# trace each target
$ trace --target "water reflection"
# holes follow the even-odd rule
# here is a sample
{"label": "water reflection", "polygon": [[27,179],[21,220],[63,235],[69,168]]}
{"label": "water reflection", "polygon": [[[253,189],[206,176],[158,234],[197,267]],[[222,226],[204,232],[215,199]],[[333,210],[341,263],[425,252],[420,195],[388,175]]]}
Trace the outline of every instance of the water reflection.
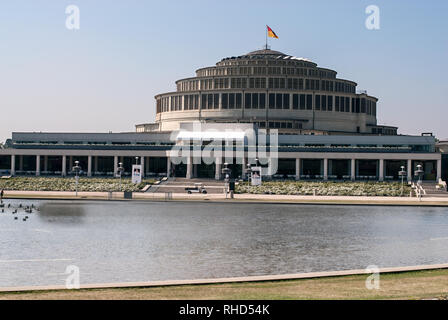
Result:
{"label": "water reflection", "polygon": [[[17,223],[7,215],[0,215],[1,229],[15,232],[0,232],[0,286],[63,284],[63,279],[57,276],[64,272],[68,263],[80,266],[82,283],[138,281],[205,278],[304,272],[343,269],[363,268],[373,264],[381,267],[439,263],[448,262],[448,214],[445,208],[292,205],[274,204],[189,203],[175,202],[85,202],[53,201],[40,203],[40,213],[31,216],[28,222]],[[27,260],[48,259],[43,262],[3,262],[14,260]]]}
{"label": "water reflection", "polygon": [[70,203],[48,202],[44,202],[39,208],[38,216],[44,221],[51,223],[57,223],[80,224],[83,222],[83,218],[85,215],[85,204],[81,203]]}

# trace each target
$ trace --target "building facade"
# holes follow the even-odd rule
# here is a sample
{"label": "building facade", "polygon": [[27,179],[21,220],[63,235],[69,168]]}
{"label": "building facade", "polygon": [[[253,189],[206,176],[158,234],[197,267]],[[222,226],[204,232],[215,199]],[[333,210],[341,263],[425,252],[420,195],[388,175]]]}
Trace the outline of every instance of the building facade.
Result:
{"label": "building facade", "polygon": [[397,135],[397,127],[377,125],[377,98],[369,95],[366,91],[356,92],[356,83],[350,80],[337,78],[337,71],[319,67],[308,59],[299,58],[276,51],[265,49],[251,52],[241,56],[225,58],[212,67],[203,68],[196,71],[196,76],[176,81],[177,91],[156,95],[156,122],[152,124],[141,124],[136,126],[137,132],[168,131],[178,130],[180,123],[198,121],[209,123],[253,123],[262,129],[275,129],[282,133],[291,134],[372,134]]}
{"label": "building facade", "polygon": [[444,181],[448,181],[448,139],[446,139],[438,142],[436,145],[438,149],[442,154],[442,174],[441,174],[443,182]]}
{"label": "building facade", "polygon": [[[217,131],[222,137],[235,153],[239,149],[240,159],[225,160],[223,156],[211,155],[214,159],[213,163],[206,164],[202,159],[194,159],[192,155],[175,164],[172,151],[173,147],[180,144],[184,146],[187,138],[187,146],[192,150],[197,146],[202,151],[212,138],[199,132],[200,138],[194,138],[188,133],[197,134],[196,131],[182,130],[178,132],[160,133],[13,133],[5,148],[0,150],[0,174],[5,175],[69,176],[73,174],[74,161],[79,161],[84,176],[114,176],[121,161],[125,169],[125,175],[130,175],[132,164],[142,164],[144,176],[165,176],[209,178],[221,179],[222,163],[228,161],[234,176],[244,178],[246,165],[251,162],[249,155],[251,146],[244,135],[244,131],[236,127],[231,132],[233,136],[227,131]],[[425,180],[436,181],[442,177],[442,155],[436,147],[436,139],[432,136],[420,136],[326,135],[277,135],[275,160],[279,165],[271,178],[305,180],[347,180],[378,181],[399,180],[398,173],[403,165],[407,173],[406,179],[410,181],[414,179],[414,172],[420,163],[423,167]],[[233,134],[241,131],[240,139]],[[269,149],[266,156],[272,162]]]}
{"label": "building facade", "polygon": [[[196,77],[176,81],[178,91],[156,95],[156,123],[136,125],[136,133],[44,133],[14,132],[0,151],[0,175],[72,176],[75,161],[79,161],[82,175],[114,177],[121,162],[125,170],[124,175],[130,175],[133,164],[142,164],[144,176],[160,177],[165,176],[221,179],[222,165],[227,162],[235,178],[244,178],[248,164],[253,164],[252,150],[262,145],[268,149],[262,157],[271,165],[275,160],[276,170],[268,173],[267,179],[391,181],[400,179],[398,172],[404,168],[408,182],[416,178],[414,174],[418,164],[423,167],[423,180],[437,181],[447,175],[448,163],[446,143],[438,143],[430,133],[419,136],[397,135],[397,127],[377,125],[378,99],[363,92],[356,92],[356,82],[337,78],[336,71],[319,67],[309,60],[286,55],[280,52],[265,49],[252,52],[246,55],[223,59],[214,66],[196,70]],[[205,161],[202,155],[173,153],[173,149],[179,148],[203,152],[216,140],[232,152],[230,158],[214,150],[207,156],[214,161]],[[271,136],[267,141],[260,142],[259,134]],[[254,140],[250,140],[250,132],[258,137]],[[196,130],[197,123],[202,129]]]}

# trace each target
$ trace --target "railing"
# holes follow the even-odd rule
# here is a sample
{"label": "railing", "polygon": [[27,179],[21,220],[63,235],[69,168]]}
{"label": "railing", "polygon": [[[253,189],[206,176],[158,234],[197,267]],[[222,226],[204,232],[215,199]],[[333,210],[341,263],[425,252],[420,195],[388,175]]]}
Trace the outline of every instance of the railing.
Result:
{"label": "railing", "polygon": [[426,191],[424,189],[421,184],[412,182],[411,186],[412,190],[415,192],[416,198],[417,196],[420,200],[423,195],[426,195]]}

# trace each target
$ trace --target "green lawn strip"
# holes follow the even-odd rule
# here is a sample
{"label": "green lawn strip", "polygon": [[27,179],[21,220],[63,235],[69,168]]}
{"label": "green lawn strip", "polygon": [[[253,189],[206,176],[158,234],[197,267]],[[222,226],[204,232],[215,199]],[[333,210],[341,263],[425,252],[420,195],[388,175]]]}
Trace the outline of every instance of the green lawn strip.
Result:
{"label": "green lawn strip", "polygon": [[30,291],[22,292],[0,293],[0,299],[156,299],[218,299],[231,300],[235,299],[252,300],[324,299],[415,299],[438,298],[446,299],[448,295],[448,269],[437,270],[387,273],[380,275],[380,290],[366,290],[365,281],[368,275],[357,275],[291,280],[198,285],[192,285],[122,288],[98,289]]}

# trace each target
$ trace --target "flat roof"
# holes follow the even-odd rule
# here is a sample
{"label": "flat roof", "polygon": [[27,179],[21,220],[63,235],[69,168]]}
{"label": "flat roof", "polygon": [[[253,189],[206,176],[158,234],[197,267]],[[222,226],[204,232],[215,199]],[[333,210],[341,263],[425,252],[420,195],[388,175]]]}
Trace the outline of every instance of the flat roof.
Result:
{"label": "flat roof", "polygon": [[245,136],[245,132],[241,131],[232,131],[200,131],[199,132],[195,131],[180,131],[177,136],[177,140],[244,140]]}

